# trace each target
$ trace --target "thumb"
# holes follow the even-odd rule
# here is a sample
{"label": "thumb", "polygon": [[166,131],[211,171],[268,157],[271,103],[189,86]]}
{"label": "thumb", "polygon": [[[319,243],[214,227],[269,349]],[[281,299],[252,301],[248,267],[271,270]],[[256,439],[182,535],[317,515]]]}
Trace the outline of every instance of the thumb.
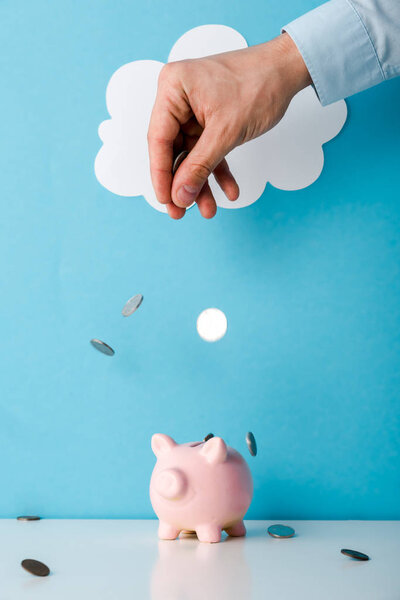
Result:
{"label": "thumb", "polygon": [[192,150],[191,150],[174,177],[171,193],[173,203],[177,206],[185,208],[191,205],[196,199],[205,183],[212,172],[228,153],[229,149],[221,139],[220,128],[210,123],[203,131]]}

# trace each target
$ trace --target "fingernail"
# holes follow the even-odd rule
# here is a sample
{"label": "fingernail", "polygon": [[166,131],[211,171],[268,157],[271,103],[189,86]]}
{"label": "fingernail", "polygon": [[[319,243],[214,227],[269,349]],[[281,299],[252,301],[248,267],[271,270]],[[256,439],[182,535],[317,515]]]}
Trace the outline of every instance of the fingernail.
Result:
{"label": "fingernail", "polygon": [[183,185],[178,189],[177,194],[177,198],[180,203],[187,205],[192,204],[198,194],[199,190],[196,188],[192,186],[187,185]]}

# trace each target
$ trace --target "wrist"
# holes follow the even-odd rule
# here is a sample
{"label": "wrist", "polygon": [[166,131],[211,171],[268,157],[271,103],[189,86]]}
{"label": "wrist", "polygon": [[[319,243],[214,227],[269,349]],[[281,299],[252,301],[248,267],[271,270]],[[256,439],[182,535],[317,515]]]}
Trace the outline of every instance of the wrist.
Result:
{"label": "wrist", "polygon": [[288,33],[284,32],[272,41],[274,45],[277,56],[276,65],[284,86],[292,97],[297,93],[306,87],[312,84],[312,80],[306,65],[296,45]]}

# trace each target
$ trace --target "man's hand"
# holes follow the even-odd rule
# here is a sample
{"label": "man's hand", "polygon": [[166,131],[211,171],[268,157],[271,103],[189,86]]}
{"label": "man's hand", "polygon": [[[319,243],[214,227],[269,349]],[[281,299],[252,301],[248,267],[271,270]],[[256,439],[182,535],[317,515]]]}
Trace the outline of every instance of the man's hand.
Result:
{"label": "man's hand", "polygon": [[[239,195],[239,189],[224,157],[235,147],[266,132],[277,124],[284,115],[291,100],[296,93],[311,83],[311,79],[302,57],[288,34],[284,33],[272,41],[241,50],[224,53],[202,58],[179,61],[166,64],[160,73],[156,100],[152,113],[148,133],[148,140],[152,181],[158,201],[166,205],[169,215],[176,220],[183,217],[187,207],[196,201],[203,217],[212,218],[216,212],[216,204],[208,183],[211,172],[229,200],[235,201]],[[174,155],[183,149],[191,150],[188,157],[184,160],[173,179],[172,168]]]}

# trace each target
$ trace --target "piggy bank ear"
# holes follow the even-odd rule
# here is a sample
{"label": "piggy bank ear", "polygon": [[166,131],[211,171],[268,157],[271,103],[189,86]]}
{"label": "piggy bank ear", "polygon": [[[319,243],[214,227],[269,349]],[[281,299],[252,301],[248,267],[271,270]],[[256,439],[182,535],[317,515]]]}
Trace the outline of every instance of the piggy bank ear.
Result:
{"label": "piggy bank ear", "polygon": [[164,434],[157,433],[152,436],[151,443],[151,447],[156,457],[160,457],[163,453],[167,452],[177,445],[175,441],[168,435]]}
{"label": "piggy bank ear", "polygon": [[206,442],[201,449],[200,452],[207,460],[209,463],[214,464],[222,462],[226,459],[227,453],[227,447],[223,439],[219,437],[213,437]]}

